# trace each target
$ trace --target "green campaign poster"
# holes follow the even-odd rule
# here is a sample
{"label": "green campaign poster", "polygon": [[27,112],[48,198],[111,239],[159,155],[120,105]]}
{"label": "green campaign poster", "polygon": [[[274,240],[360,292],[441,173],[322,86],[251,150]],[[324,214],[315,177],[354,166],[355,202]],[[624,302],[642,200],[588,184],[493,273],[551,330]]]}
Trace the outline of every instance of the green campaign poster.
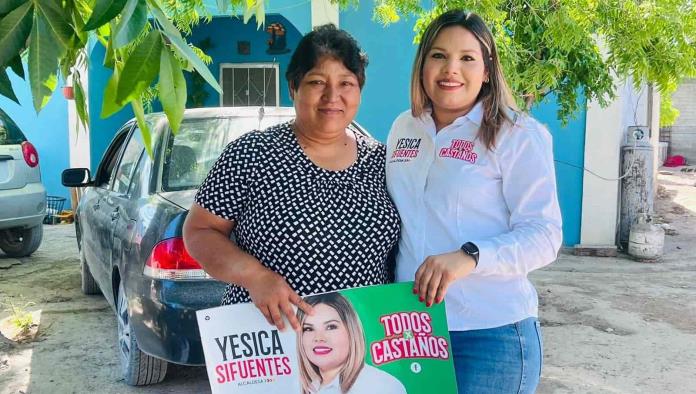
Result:
{"label": "green campaign poster", "polygon": [[344,290],[303,297],[315,309],[312,315],[296,312],[303,328],[297,332],[287,329],[281,332],[267,322],[253,304],[223,306],[199,311],[198,320],[212,393],[382,393],[386,394],[449,393],[457,392],[444,304],[438,304],[428,308],[411,293],[412,282]]}

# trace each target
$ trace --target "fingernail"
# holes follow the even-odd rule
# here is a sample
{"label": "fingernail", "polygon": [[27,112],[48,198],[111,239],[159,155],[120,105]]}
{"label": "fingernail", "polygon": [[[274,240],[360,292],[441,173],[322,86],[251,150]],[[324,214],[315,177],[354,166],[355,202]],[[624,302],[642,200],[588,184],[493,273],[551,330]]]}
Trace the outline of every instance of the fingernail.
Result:
{"label": "fingernail", "polygon": [[426,307],[431,307],[432,303],[433,302],[427,302],[426,305]]}
{"label": "fingernail", "polygon": [[413,291],[413,294],[418,294],[418,290],[415,288],[411,291]]}
{"label": "fingernail", "polygon": [[422,302],[426,301],[425,300],[423,297],[419,297],[419,301]]}

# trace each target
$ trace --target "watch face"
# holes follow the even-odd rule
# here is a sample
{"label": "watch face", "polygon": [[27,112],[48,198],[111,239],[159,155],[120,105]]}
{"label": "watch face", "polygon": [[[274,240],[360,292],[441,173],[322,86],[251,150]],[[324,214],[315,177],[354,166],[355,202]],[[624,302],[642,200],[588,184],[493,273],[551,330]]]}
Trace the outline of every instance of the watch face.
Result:
{"label": "watch face", "polygon": [[477,246],[474,244],[470,242],[468,242],[463,245],[462,244],[462,248],[466,253],[471,254],[478,254],[479,251]]}

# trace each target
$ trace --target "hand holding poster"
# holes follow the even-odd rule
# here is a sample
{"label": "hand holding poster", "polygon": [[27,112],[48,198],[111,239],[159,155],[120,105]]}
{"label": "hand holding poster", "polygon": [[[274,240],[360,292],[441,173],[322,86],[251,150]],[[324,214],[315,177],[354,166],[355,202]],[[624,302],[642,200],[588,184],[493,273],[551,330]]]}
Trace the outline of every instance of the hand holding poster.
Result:
{"label": "hand holding poster", "polygon": [[444,303],[427,308],[411,294],[412,283],[390,285],[366,287],[303,297],[315,309],[312,315],[296,312],[302,328],[299,333],[288,329],[282,332],[269,324],[253,304],[232,305],[202,310],[197,313],[212,393],[375,393],[431,393],[437,381],[437,393],[456,393],[456,388],[449,336],[446,323]]}

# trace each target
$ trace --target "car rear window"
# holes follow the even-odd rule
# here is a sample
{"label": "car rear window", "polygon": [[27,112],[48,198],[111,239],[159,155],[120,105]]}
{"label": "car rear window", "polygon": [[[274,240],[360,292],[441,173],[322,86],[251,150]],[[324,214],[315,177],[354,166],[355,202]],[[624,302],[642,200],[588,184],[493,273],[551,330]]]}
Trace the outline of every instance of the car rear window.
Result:
{"label": "car rear window", "polygon": [[162,172],[162,191],[168,191],[185,190],[198,188],[228,143],[232,141],[249,131],[256,129],[261,129],[292,119],[288,116],[266,116],[260,128],[258,117],[212,118],[184,120],[175,137],[171,131],[164,157],[164,162]]}
{"label": "car rear window", "polygon": [[22,142],[26,141],[26,138],[18,127],[2,109],[0,109],[0,145],[10,145],[19,144]]}

